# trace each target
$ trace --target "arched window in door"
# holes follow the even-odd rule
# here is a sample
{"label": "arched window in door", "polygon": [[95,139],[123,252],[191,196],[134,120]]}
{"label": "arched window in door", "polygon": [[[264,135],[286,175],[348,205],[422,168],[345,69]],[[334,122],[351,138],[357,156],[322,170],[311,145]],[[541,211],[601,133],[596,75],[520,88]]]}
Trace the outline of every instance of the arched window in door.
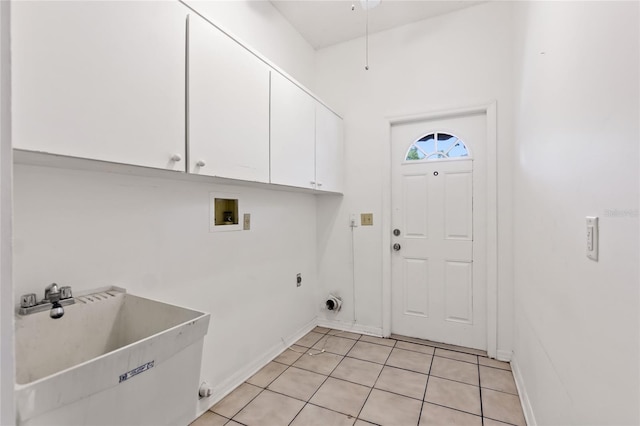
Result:
{"label": "arched window in door", "polygon": [[463,141],[453,135],[442,132],[437,132],[426,135],[415,142],[408,149],[405,159],[407,161],[416,161],[423,160],[427,161],[465,157],[470,158],[469,151]]}

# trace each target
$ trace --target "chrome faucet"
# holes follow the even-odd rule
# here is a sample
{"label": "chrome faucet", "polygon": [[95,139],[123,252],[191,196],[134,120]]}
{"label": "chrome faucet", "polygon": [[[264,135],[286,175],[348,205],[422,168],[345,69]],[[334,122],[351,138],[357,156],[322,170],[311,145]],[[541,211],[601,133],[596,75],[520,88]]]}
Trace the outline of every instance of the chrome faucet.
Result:
{"label": "chrome faucet", "polygon": [[50,313],[50,317],[54,319],[60,319],[64,314],[64,309],[59,302],[61,298],[61,293],[56,283],[53,283],[45,288],[45,295],[43,300],[45,300],[52,304]]}
{"label": "chrome faucet", "polygon": [[60,300],[60,292],[57,283],[53,283],[51,284],[45,288],[44,301],[48,301],[52,303]]}
{"label": "chrome faucet", "polygon": [[72,295],[71,286],[65,286],[59,287],[55,282],[45,288],[44,297],[40,302],[37,302],[36,295],[33,293],[22,295],[21,298],[20,308],[18,310],[18,314],[23,315],[39,312],[50,309],[50,317],[54,319],[60,319],[64,314],[64,310],[63,306],[74,304],[75,300]]}

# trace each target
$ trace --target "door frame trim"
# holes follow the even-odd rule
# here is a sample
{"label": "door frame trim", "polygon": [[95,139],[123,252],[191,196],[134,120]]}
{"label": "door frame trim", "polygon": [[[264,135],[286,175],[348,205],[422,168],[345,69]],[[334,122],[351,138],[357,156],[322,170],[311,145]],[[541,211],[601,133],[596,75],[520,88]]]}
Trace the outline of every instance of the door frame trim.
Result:
{"label": "door frame trim", "polygon": [[486,235],[486,277],[487,353],[489,357],[493,358],[497,357],[497,294],[498,290],[497,275],[497,159],[497,101],[492,101],[480,105],[408,115],[386,117],[388,137],[386,146],[388,154],[386,167],[382,167],[383,172],[382,205],[382,329],[383,336],[388,337],[391,333],[391,187],[392,149],[391,129],[393,125],[470,115],[480,113],[486,115],[486,155],[487,163],[486,200],[487,204],[486,219],[487,224]]}

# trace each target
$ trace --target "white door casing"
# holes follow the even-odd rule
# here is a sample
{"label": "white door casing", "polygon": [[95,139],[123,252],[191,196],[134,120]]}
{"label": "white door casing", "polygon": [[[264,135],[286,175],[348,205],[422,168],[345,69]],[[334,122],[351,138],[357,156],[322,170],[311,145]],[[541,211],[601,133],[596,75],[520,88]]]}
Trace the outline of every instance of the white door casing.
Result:
{"label": "white door casing", "polygon": [[[391,228],[400,230],[400,235],[391,235],[391,244],[399,244],[401,248],[391,254],[391,329],[393,333],[480,349],[487,350],[486,306],[486,114],[476,114],[423,120],[391,126]],[[407,153],[412,143],[429,133],[444,132],[457,136],[465,143],[471,156],[451,159],[405,161]]]}

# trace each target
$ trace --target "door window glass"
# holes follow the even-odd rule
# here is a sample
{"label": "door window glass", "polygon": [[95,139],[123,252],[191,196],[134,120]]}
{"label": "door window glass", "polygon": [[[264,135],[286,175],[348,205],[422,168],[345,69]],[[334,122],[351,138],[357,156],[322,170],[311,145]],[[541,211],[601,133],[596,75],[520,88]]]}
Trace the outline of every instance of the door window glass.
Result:
{"label": "door window glass", "polygon": [[414,142],[409,148],[405,157],[406,161],[426,160],[426,161],[452,158],[469,157],[469,151],[463,141],[453,135],[442,132],[435,132],[427,135]]}

